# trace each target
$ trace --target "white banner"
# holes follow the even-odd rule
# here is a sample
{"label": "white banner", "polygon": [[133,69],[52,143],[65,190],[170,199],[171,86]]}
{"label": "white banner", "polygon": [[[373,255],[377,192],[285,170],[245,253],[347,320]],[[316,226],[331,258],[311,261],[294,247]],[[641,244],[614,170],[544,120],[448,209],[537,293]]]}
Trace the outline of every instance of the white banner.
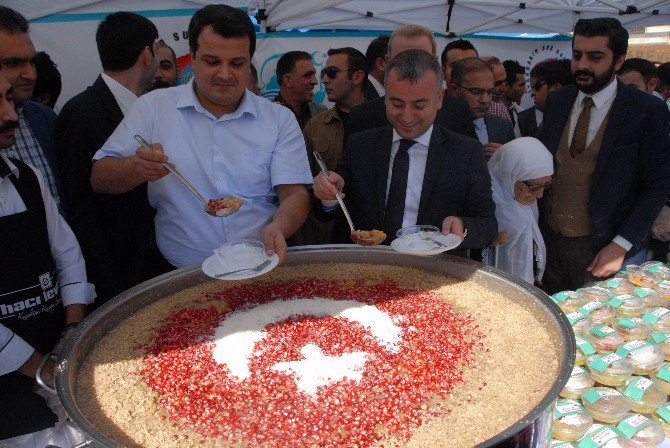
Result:
{"label": "white banner", "polygon": [[[56,108],[62,106],[69,98],[82,91],[95,80],[101,70],[95,39],[95,34],[99,21],[104,17],[104,13],[85,14],[63,14],[31,22],[31,35],[37,51],[46,51],[58,65],[63,81],[63,89]],[[276,61],[283,53],[293,50],[302,50],[312,54],[317,73],[325,65],[328,49],[349,46],[359,49],[364,53],[371,40],[376,36],[375,32],[325,32],[259,34],[256,51],[253,61],[259,73],[259,83],[263,90],[263,96],[272,99],[278,92],[275,71]],[[481,55],[494,55],[502,60],[515,59],[525,66],[528,72],[536,63],[546,59],[570,57],[571,42],[567,41],[552,41],[492,39],[470,39]],[[178,57],[184,81],[192,76],[188,51],[188,23],[194,10],[164,10],[151,12],[150,19],[156,24],[161,38],[174,49]],[[320,78],[315,90],[314,101],[328,104]],[[444,38],[438,38],[438,56],[448,41]]]}

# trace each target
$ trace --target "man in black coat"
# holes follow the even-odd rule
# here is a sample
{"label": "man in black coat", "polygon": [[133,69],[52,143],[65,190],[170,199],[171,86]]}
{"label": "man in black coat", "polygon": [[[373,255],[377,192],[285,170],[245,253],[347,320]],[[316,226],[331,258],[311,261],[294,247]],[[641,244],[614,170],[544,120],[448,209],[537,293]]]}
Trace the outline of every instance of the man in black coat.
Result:
{"label": "man in black coat", "polygon": [[663,101],[617,81],[615,73],[626,57],[628,33],[615,18],[578,20],[574,30],[572,68],[576,84],[551,92],[547,99],[544,118],[538,137],[555,157],[555,183],[542,200],[542,223],[547,252],[547,265],[543,282],[550,292],[579,287],[596,277],[609,277],[627,264],[646,261],[646,250],[650,228],[670,194],[670,168],[668,110]]}
{"label": "man in black coat", "polygon": [[[396,231],[402,227],[419,224],[436,225],[444,234],[453,233],[462,237],[467,233],[464,242],[452,253],[464,256],[467,249],[485,248],[497,237],[497,226],[490,179],[479,142],[447,130],[434,122],[444,92],[442,88],[442,72],[436,59],[428,52],[412,49],[400,53],[389,62],[386,71],[386,87],[388,114],[392,126],[373,129],[352,135],[337,171],[327,179],[322,173],[314,179],[314,194],[322,201],[334,200],[337,190],[343,190],[346,204],[358,229],[368,230],[379,229],[387,234],[387,244],[394,239]],[[335,242],[349,242],[349,230],[337,208],[329,212],[324,207],[324,216],[337,216]]]}
{"label": "man in black coat", "polygon": [[[353,133],[390,125],[386,115],[385,97],[382,96],[352,108],[345,131],[344,140],[345,144]],[[449,95],[444,95],[435,120],[437,124],[451,131],[477,139],[467,103],[459,98],[455,98]],[[431,31],[418,25],[404,25],[394,30],[388,45],[388,61],[402,51],[409,49],[421,49],[431,53],[436,57],[436,43]]]}
{"label": "man in black coat", "polygon": [[104,143],[116,128],[134,101],[143,93],[151,88],[158,65],[156,50],[157,29],[149,20],[136,14],[121,12],[109,16],[100,24],[96,36],[103,72],[90,87],[67,102],[58,117],[55,133],[55,146],[67,199],[70,204],[68,220],[82,248],[90,281],[96,285],[101,303],[119,293],[161,272],[163,268],[157,269],[161,259],[156,259],[157,251],[152,249],[154,209],[147,202],[146,183],[123,195],[109,195],[94,193],[90,181],[93,155]]}

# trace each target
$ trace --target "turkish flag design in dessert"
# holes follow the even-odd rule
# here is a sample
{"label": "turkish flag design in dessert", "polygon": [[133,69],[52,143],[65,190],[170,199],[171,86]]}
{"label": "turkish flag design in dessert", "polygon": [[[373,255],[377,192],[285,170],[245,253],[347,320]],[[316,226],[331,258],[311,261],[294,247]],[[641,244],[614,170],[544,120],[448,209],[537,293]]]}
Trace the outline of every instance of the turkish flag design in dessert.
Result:
{"label": "turkish flag design in dessert", "polygon": [[430,293],[404,288],[389,280],[373,285],[362,282],[336,282],[313,279],[296,281],[244,284],[226,289],[201,300],[205,302],[216,298],[220,306],[197,306],[176,311],[164,321],[152,340],[142,348],[146,353],[141,377],[159,397],[165,416],[177,427],[191,429],[205,437],[250,446],[287,447],[319,446],[323,447],[368,446],[391,437],[400,440],[408,439],[412,430],[431,418],[449,411],[440,404],[462,379],[462,370],[473,367],[477,351],[484,350],[481,334],[471,318],[460,314],[442,299]]}

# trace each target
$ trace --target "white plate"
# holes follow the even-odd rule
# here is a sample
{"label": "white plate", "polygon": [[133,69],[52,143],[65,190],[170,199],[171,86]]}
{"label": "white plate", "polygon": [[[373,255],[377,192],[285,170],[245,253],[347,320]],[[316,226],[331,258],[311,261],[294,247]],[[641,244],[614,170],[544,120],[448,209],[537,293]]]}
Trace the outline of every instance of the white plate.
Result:
{"label": "white plate", "polygon": [[[462,239],[458,236],[454,234],[429,233],[422,232],[413,234],[398,238],[391,242],[391,248],[399,252],[409,254],[426,256],[435,255],[456,248],[462,243]],[[446,247],[440,246],[432,240],[438,241]]]}
{"label": "white plate", "polygon": [[253,271],[249,270],[240,272],[235,274],[231,274],[220,278],[215,277],[215,275],[224,273],[229,271],[229,269],[224,269],[216,256],[212,255],[205,260],[202,265],[202,270],[205,274],[218,280],[241,280],[255,277],[266,274],[275,268],[279,262],[279,258],[277,254],[272,255],[274,256],[264,258],[254,265],[255,266],[259,265],[268,259],[272,262],[261,271]]}

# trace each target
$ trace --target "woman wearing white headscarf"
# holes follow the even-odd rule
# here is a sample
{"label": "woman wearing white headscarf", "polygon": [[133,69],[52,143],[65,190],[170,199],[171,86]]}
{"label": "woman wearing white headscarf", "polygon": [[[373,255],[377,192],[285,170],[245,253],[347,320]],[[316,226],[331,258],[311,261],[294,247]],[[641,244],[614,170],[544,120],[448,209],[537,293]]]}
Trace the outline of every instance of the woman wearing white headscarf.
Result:
{"label": "woman wearing white headscarf", "polygon": [[[550,185],[553,172],[553,156],[539,140],[531,137],[522,137],[509,142],[498,149],[487,163],[492,180],[493,199],[496,205],[496,216],[500,231],[508,233],[508,240],[498,248],[498,267],[532,284],[541,280],[543,274],[546,257],[546,248],[538,224],[538,213],[537,200],[543,196],[544,189]],[[534,265],[534,259],[537,266],[537,271]]]}

